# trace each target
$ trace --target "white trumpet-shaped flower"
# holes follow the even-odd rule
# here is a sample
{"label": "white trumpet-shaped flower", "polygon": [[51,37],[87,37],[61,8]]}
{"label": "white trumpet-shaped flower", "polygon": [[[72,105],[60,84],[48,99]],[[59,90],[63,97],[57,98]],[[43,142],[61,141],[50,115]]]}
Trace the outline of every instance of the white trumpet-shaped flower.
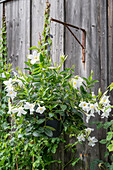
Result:
{"label": "white trumpet-shaped flower", "polygon": [[33,114],[34,109],[35,105],[35,104],[27,102],[26,103],[24,106],[25,109],[29,109],[30,110],[30,114]]}
{"label": "white trumpet-shaped flower", "polygon": [[103,118],[108,118],[111,111],[111,108],[109,108],[106,110],[104,109],[106,108],[102,109],[103,112],[101,116]]}
{"label": "white trumpet-shaped flower", "polygon": [[7,81],[2,82],[6,85],[6,90],[8,91],[13,90],[12,82],[12,78],[11,78]]}
{"label": "white trumpet-shaped flower", "polygon": [[36,112],[40,113],[41,114],[46,110],[45,106],[41,107],[40,105],[36,110]]}
{"label": "white trumpet-shaped flower", "polygon": [[35,64],[38,60],[39,62],[39,59],[40,53],[37,53],[35,50],[32,55],[30,55],[32,54],[28,55],[28,59],[31,59],[31,64]]}
{"label": "white trumpet-shaped flower", "polygon": [[109,96],[103,95],[105,96],[101,96],[103,97],[101,98],[99,103],[105,106],[109,105],[110,103]]}
{"label": "white trumpet-shaped flower", "polygon": [[85,141],[85,137],[84,134],[82,134],[77,137],[78,141]]}
{"label": "white trumpet-shaped flower", "polygon": [[87,134],[88,135],[93,131],[95,130],[93,128],[89,128],[89,127],[85,129],[85,131]]}
{"label": "white trumpet-shaped flower", "polygon": [[75,76],[77,77],[73,78],[73,86],[74,88],[78,88],[82,85],[83,79],[81,77]]}
{"label": "white trumpet-shaped flower", "polygon": [[88,145],[93,147],[94,145],[95,147],[95,143],[99,141],[94,137],[90,137],[89,135],[88,140],[89,141]]}
{"label": "white trumpet-shaped flower", "polygon": [[88,103],[84,101],[80,103],[79,106],[80,107],[85,111],[88,113],[89,111],[89,103]]}
{"label": "white trumpet-shaped flower", "polygon": [[20,106],[21,107],[12,109],[12,112],[13,114],[17,112],[17,116],[21,117],[22,113],[24,115],[28,113],[24,110],[24,107]]}
{"label": "white trumpet-shaped flower", "polygon": [[8,92],[6,96],[11,97],[12,100],[16,97],[17,93],[18,92],[16,92],[12,89],[9,90],[8,88]]}

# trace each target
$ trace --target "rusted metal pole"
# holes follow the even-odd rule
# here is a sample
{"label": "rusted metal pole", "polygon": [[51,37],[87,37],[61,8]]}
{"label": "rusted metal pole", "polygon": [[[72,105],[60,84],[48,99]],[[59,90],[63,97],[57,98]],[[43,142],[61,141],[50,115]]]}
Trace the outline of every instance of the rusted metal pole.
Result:
{"label": "rusted metal pole", "polygon": [[61,21],[56,19],[51,18],[51,22],[52,21],[65,25],[75,28],[82,31],[86,32],[85,29],[84,29],[80,27],[78,27],[74,25],[64,22]]}
{"label": "rusted metal pole", "polygon": [[[51,21],[58,22],[56,23],[63,24],[65,27],[66,25],[66,27],[71,33],[77,41],[82,48],[82,61],[84,64],[84,69],[85,67],[85,41],[86,33],[85,29],[84,29],[80,27],[78,27],[74,25],[64,22],[61,21],[56,19],[51,18]],[[69,27],[75,28],[75,29],[83,31],[82,32],[82,44],[71,30]]]}
{"label": "rusted metal pole", "polygon": [[71,33],[80,45],[84,50],[85,48],[78,39],[71,30],[67,25],[65,25],[66,27]]}

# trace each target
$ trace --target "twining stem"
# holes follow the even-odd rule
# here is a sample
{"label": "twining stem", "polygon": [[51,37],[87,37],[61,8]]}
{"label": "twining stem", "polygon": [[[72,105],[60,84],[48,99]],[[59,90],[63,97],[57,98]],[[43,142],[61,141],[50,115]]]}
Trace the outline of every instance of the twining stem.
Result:
{"label": "twining stem", "polygon": [[[34,164],[34,156],[33,154],[32,161]],[[32,166],[32,170],[34,170],[33,164]]]}
{"label": "twining stem", "polygon": [[[18,162],[17,157],[17,153],[16,155],[16,169],[18,170],[18,165],[17,160]],[[14,146],[14,150],[15,152],[15,148]]]}

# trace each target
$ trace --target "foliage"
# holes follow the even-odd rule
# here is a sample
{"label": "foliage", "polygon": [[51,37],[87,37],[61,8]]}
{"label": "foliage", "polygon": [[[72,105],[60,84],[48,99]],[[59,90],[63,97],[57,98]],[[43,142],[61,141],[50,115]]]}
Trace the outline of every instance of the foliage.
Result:
{"label": "foliage", "polygon": [[[50,5],[47,1],[47,7],[45,11],[45,21],[43,35],[43,40],[40,35],[39,47],[31,47],[30,49],[34,53],[27,56],[28,61],[25,61],[26,66],[24,74],[17,67],[17,73],[12,73],[11,64],[7,65],[5,57],[6,55],[6,37],[5,26],[3,25],[0,50],[2,54],[0,59],[2,65],[0,81],[2,86],[0,112],[1,119],[0,120],[0,152],[0,167],[3,169],[27,169],[50,170],[50,164],[57,162],[62,164],[62,170],[69,164],[75,166],[80,161],[80,157],[76,159],[75,154],[65,166],[61,161],[54,160],[53,155],[55,154],[60,143],[65,143],[65,150],[70,150],[75,153],[77,144],[87,142],[88,145],[94,147],[96,142],[99,141],[94,137],[90,136],[93,129],[86,126],[83,120],[83,115],[85,115],[87,124],[91,117],[95,117],[95,113],[97,113],[103,118],[108,118],[110,112],[112,107],[110,104],[109,96],[107,96],[107,90],[103,95],[99,88],[98,96],[92,92],[92,87],[99,81],[93,80],[93,71],[91,71],[91,75],[87,78],[76,75],[73,69],[65,68],[65,70],[61,70],[63,64],[67,58],[63,55],[61,58],[61,63],[57,66],[52,63],[50,52],[52,35],[50,34],[49,23],[49,9]],[[112,150],[113,152],[113,121],[104,123],[100,122],[97,122],[97,128],[103,127],[110,130],[107,134],[107,138],[100,141],[101,144],[106,144],[108,151],[110,151],[105,153],[107,157]],[[67,143],[60,135],[64,133],[66,134],[71,138],[75,138],[75,143]],[[112,167],[112,165],[106,163],[106,164],[99,160],[94,160],[91,166],[93,170],[94,164],[98,164],[101,166]],[[113,86],[112,84],[108,87],[112,90]]]}
{"label": "foliage", "polygon": [[[99,141],[100,143],[105,145],[106,147],[105,158],[109,159],[110,157],[110,162],[104,162],[100,160],[101,161],[100,168],[106,168],[111,170],[112,168],[113,170],[113,163],[109,163],[112,162],[113,162],[113,153],[112,155],[113,149],[113,120],[108,121],[110,120],[108,119],[109,120],[99,122],[97,121],[91,123],[96,124],[97,129],[99,130],[100,128],[104,128],[106,131],[106,138],[104,139],[102,139]],[[110,90],[106,92],[108,93],[109,91],[109,94],[112,89],[113,91],[113,83],[112,83],[108,86],[108,90]],[[105,110],[106,112],[109,108],[113,108],[113,105],[112,107],[109,103],[108,108],[107,106]]]}

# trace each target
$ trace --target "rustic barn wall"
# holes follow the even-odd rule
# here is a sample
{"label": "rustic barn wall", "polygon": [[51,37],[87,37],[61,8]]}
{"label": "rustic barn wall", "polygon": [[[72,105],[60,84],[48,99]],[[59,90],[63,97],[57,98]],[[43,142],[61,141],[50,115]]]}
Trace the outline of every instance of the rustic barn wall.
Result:
{"label": "rustic barn wall", "polygon": [[[55,0],[57,1],[50,0],[51,7],[50,10],[50,17],[52,17],[71,24],[81,27],[86,30],[86,38],[85,61],[85,68],[82,62],[82,49],[80,46],[68,30],[62,25],[57,23],[51,22],[51,33],[53,36],[52,58],[53,62],[59,62],[60,56],[64,53],[69,56],[65,63],[64,67],[72,67],[72,65],[76,65],[75,70],[76,74],[87,77],[90,75],[91,69],[95,73],[93,78],[99,80],[99,83],[95,86],[94,91],[97,95],[97,90],[100,86],[103,92],[108,84],[113,81],[113,65],[112,67],[113,59],[113,30],[112,26],[113,22],[113,4],[112,0],[70,0]],[[29,46],[38,46],[39,34],[43,32],[44,16],[44,12],[46,4],[46,0],[12,0],[5,3],[5,6],[7,25],[8,55],[10,62],[13,62],[13,67],[15,68],[18,66],[24,69],[24,61],[29,53]],[[96,158],[100,159],[104,159],[104,153],[105,149],[102,145],[98,144],[92,150],[91,147],[87,147],[84,149],[78,146],[79,150],[78,155],[83,152],[89,155],[83,160],[85,164],[88,160],[88,170],[90,162]],[[71,156],[72,156],[70,152],[66,153],[63,150],[63,146],[61,146],[56,156],[57,159],[60,158],[66,163]],[[105,137],[105,131],[98,132],[95,127],[93,135],[100,139]],[[82,42],[82,32],[73,28],[71,29],[78,39]],[[64,170],[77,170],[84,169],[84,165],[72,167],[68,166]],[[3,4],[0,4],[0,28],[1,24]],[[100,120],[97,116],[94,120]],[[110,96],[113,102],[113,95]],[[66,135],[65,137],[68,141],[69,140]],[[96,166],[96,170],[99,168]],[[60,167],[57,168],[61,169]]]}

